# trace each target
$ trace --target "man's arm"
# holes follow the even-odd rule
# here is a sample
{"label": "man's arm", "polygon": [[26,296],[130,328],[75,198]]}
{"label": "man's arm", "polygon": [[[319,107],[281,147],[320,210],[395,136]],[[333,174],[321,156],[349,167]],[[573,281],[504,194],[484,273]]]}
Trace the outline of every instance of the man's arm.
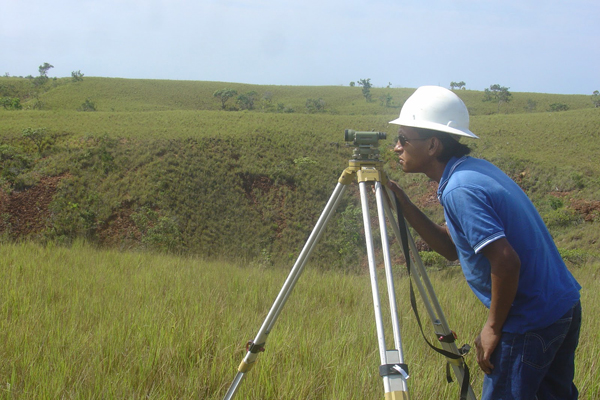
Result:
{"label": "man's arm", "polygon": [[454,261],[458,258],[455,246],[446,228],[435,223],[428,218],[417,206],[413,204],[403,190],[394,181],[388,181],[388,187],[394,192],[398,199],[404,216],[408,222],[417,232],[422,239],[435,251],[449,260]]}
{"label": "man's arm", "polygon": [[486,374],[490,374],[494,366],[490,363],[490,358],[500,339],[503,327],[517,292],[520,268],[520,258],[505,237],[486,245],[482,251],[491,264],[492,295],[491,304],[486,323],[475,342],[477,350],[477,360],[480,367]]}

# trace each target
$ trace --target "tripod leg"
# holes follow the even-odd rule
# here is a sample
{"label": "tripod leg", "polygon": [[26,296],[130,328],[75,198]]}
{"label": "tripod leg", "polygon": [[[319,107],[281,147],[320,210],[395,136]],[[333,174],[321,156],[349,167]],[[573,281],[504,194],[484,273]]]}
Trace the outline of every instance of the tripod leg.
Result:
{"label": "tripod leg", "polygon": [[387,231],[386,219],[383,195],[383,188],[380,182],[377,182],[375,186],[375,190],[377,206],[383,253],[386,276],[387,287],[390,305],[390,311],[394,337],[395,347],[399,352],[401,361],[403,359],[403,355],[401,343],[397,304],[395,296],[395,291],[390,253],[390,249]]}
{"label": "tripod leg", "polygon": [[[397,349],[388,351],[386,347],[385,336],[382,319],[377,275],[369,209],[366,182],[360,182],[359,184],[366,243],[374,310],[381,365],[380,374],[383,379],[384,388],[386,399],[408,399],[408,393],[405,378],[396,368],[400,368],[404,372],[403,365],[402,356],[397,315],[394,319],[394,333]],[[391,264],[389,261],[389,247],[384,247],[384,252],[388,253],[384,257],[391,273]],[[390,304],[392,303],[393,291],[388,293],[390,297]],[[396,310],[395,300],[393,300],[394,305],[392,309],[394,314]],[[388,275],[388,289],[392,274]],[[385,224],[382,228],[382,237],[384,236],[385,228]],[[380,183],[377,182],[378,191],[381,191]]]}
{"label": "tripod leg", "polygon": [[347,186],[339,182],[318,220],[316,225],[308,239],[269,312],[258,333],[254,340],[249,343],[248,350],[244,359],[238,368],[238,372],[232,384],[226,394],[223,400],[228,400],[233,399],[245,375],[255,364],[259,352],[263,351],[267,338],[300,276],[316,244],[320,238],[331,216],[333,215]]}
{"label": "tripod leg", "polygon": [[[411,276],[417,287],[434,328],[434,332],[438,338],[442,336],[446,337],[453,334],[445,317],[425,268],[419,255],[413,239],[409,231],[401,232],[396,219],[394,218],[389,204],[386,201],[384,205],[386,214],[396,236],[400,243],[403,233],[408,238],[408,242],[412,253],[413,266],[415,267]],[[465,377],[465,367],[463,359],[453,360],[448,359],[458,381],[462,383]],[[442,341],[441,344],[443,349],[457,355],[461,354],[454,341],[450,342],[446,342]],[[467,396],[468,400],[477,400],[475,395],[469,383]],[[394,197],[393,193],[388,189],[388,200]],[[407,260],[410,254],[403,254]]]}

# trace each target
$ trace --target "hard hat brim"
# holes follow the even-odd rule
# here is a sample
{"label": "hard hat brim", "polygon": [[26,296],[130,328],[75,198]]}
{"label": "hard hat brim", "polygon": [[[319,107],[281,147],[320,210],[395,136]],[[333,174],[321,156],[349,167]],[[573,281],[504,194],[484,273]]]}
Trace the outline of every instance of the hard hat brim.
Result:
{"label": "hard hat brim", "polygon": [[458,129],[448,125],[444,125],[432,122],[419,120],[417,124],[412,124],[408,121],[403,118],[398,118],[389,122],[391,124],[406,126],[416,128],[421,128],[443,132],[453,135],[463,136],[472,138],[479,139],[479,137],[469,130],[464,128]]}

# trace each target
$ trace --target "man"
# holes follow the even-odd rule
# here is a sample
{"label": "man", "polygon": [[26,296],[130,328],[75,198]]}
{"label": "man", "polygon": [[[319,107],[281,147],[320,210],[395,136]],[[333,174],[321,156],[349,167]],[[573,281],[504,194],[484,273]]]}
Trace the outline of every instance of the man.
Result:
{"label": "man", "polygon": [[482,399],[576,399],[579,393],[573,383],[574,369],[574,353],[578,343],[581,314],[579,295],[580,286],[567,269],[546,227],[534,206],[517,184],[491,163],[468,156],[470,149],[458,141],[461,137],[479,138],[469,130],[469,118],[466,106],[453,92],[437,86],[425,86],[418,89],[405,103],[398,118],[390,123],[400,125],[398,139],[395,149],[402,170],[407,173],[422,173],[439,184],[437,194],[444,211],[446,227],[437,225],[418,209],[395,182],[390,181],[388,185],[398,198],[405,218],[431,248],[450,260],[459,259],[469,286],[489,310],[488,318],[475,342],[478,364],[485,374]]}

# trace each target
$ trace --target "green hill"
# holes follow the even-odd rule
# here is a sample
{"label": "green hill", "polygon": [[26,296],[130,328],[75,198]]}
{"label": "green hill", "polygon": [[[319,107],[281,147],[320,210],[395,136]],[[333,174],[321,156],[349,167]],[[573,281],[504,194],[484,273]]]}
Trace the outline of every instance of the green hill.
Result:
{"label": "green hill", "polygon": [[[26,237],[44,241],[69,242],[80,236],[101,245],[196,253],[211,257],[236,257],[266,264],[285,263],[294,258],[314,225],[352,153],[343,140],[344,129],[389,131],[391,139],[395,132],[388,124],[414,89],[372,88],[372,102],[366,102],[359,87],[307,87],[246,85],[237,83],[86,78],[79,83],[66,79],[49,80],[43,87],[35,87],[30,79],[4,77],[0,79],[0,98],[19,98],[22,110],[0,110],[0,230],[5,240]],[[560,247],[571,256],[597,252],[600,174],[597,156],[600,151],[600,115],[589,97],[531,93],[514,93],[510,102],[503,104],[482,101],[482,91],[458,91],[472,113],[472,129],[483,139],[471,142],[475,155],[496,162],[524,188],[539,208]],[[357,264],[356,258],[362,256],[362,231],[355,186],[351,188],[316,252],[331,267]],[[422,177],[400,175],[389,152],[383,151],[391,178],[400,181],[415,200],[437,221],[443,219],[440,206],[430,200],[434,188]],[[213,93],[228,87],[240,95],[254,93],[253,109],[229,99],[225,111]],[[568,111],[548,112],[554,104],[564,104]],[[389,138],[383,147],[393,144]]]}

